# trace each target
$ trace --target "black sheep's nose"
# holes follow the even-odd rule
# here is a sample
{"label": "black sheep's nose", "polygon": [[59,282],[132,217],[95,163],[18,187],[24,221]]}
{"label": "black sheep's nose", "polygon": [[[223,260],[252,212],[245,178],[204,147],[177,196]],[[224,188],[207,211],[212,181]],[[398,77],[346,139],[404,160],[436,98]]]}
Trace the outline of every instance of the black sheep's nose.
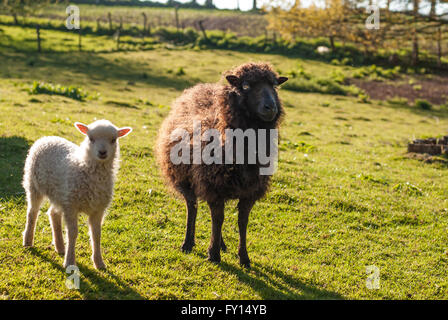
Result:
{"label": "black sheep's nose", "polygon": [[270,111],[275,110],[275,105],[271,104],[266,104],[265,103],[264,108],[266,111]]}

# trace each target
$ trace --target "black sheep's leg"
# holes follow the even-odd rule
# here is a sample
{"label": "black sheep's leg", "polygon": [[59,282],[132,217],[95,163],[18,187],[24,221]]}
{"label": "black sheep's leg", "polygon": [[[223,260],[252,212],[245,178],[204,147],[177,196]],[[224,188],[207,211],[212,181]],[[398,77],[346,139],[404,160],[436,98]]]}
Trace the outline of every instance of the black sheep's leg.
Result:
{"label": "black sheep's leg", "polygon": [[238,253],[241,265],[245,267],[250,268],[250,260],[247,252],[246,241],[247,229],[249,214],[255,202],[254,200],[250,199],[240,199],[238,206],[239,214],[238,218],[239,234],[240,237],[239,242],[239,249]]}
{"label": "black sheep's leg", "polygon": [[227,247],[223,239],[222,233],[221,235],[221,249],[223,252],[227,252]]}
{"label": "black sheep's leg", "polygon": [[195,244],[195,225],[197,213],[197,198],[192,190],[183,190],[182,194],[183,194],[186,202],[187,212],[187,218],[185,238],[181,248],[183,252],[191,252]]}
{"label": "black sheep's leg", "polygon": [[210,245],[208,251],[208,260],[214,262],[221,262],[220,251],[222,243],[222,226],[224,218],[224,200],[218,200],[213,202],[208,202],[211,212],[212,225],[212,229]]}

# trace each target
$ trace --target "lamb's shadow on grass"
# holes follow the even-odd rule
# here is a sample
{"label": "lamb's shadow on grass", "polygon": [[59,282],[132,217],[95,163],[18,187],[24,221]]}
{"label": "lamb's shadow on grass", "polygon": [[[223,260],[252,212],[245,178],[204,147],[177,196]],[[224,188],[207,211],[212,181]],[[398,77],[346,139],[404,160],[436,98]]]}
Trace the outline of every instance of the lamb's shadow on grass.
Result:
{"label": "lamb's shadow on grass", "polygon": [[28,141],[22,137],[18,136],[12,136],[10,137],[0,137],[0,200],[6,199],[17,196],[22,195],[24,191],[21,184],[23,175],[23,169],[26,156],[29,146]]}
{"label": "lamb's shadow on grass", "polygon": [[[85,299],[95,299],[110,300],[123,299],[133,300],[140,299],[146,299],[136,291],[128,286],[123,280],[109,270],[99,271],[92,269],[77,263],[81,275],[79,292],[83,297]],[[29,249],[32,254],[47,263],[51,264],[53,268],[64,274],[64,277],[68,277],[70,274],[66,272],[61,263],[56,261],[43,250],[35,247],[29,248]]]}

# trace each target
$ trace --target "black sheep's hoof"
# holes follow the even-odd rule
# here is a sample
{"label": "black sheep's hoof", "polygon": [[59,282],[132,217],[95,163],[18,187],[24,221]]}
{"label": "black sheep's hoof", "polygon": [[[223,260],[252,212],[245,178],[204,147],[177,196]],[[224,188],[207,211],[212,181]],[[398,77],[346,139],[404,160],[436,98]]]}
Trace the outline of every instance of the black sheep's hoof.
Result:
{"label": "black sheep's hoof", "polygon": [[215,263],[219,263],[221,262],[221,258],[219,250],[218,251],[217,253],[214,252],[210,252],[209,250],[208,257],[208,261]]}
{"label": "black sheep's hoof", "polygon": [[249,259],[245,260],[240,259],[240,265],[245,268],[248,269],[252,268],[251,267],[250,261]]}
{"label": "black sheep's hoof", "polygon": [[183,243],[181,248],[182,252],[186,253],[190,253],[192,250],[195,244],[194,242],[192,243],[189,242],[185,242]]}
{"label": "black sheep's hoof", "polygon": [[239,257],[240,265],[248,269],[250,269],[250,261],[249,257],[247,253],[248,252],[244,250],[239,252]]}
{"label": "black sheep's hoof", "polygon": [[224,242],[221,242],[221,249],[223,252],[227,252],[227,247]]}

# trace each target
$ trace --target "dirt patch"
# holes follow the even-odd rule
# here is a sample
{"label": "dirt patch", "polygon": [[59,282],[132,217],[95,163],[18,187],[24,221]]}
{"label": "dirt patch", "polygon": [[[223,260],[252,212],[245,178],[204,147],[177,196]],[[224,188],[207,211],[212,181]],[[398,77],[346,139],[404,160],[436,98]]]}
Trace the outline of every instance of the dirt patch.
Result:
{"label": "dirt patch", "polygon": [[443,164],[448,164],[448,160],[446,157],[438,156],[434,156],[429,154],[425,154],[415,153],[409,152],[411,153],[407,153],[405,157],[411,159],[422,161],[425,163],[429,163],[430,164],[434,163]]}
{"label": "dirt patch", "polygon": [[424,99],[436,105],[444,104],[448,102],[448,76],[444,75],[445,76],[434,76],[430,79],[422,77],[415,79],[414,83],[410,84],[409,83],[410,78],[401,79],[395,82],[387,81],[382,82],[378,81],[368,81],[357,79],[350,79],[350,84],[353,84],[362,89],[374,100],[385,100],[396,97],[407,98],[410,103],[417,99]]}

